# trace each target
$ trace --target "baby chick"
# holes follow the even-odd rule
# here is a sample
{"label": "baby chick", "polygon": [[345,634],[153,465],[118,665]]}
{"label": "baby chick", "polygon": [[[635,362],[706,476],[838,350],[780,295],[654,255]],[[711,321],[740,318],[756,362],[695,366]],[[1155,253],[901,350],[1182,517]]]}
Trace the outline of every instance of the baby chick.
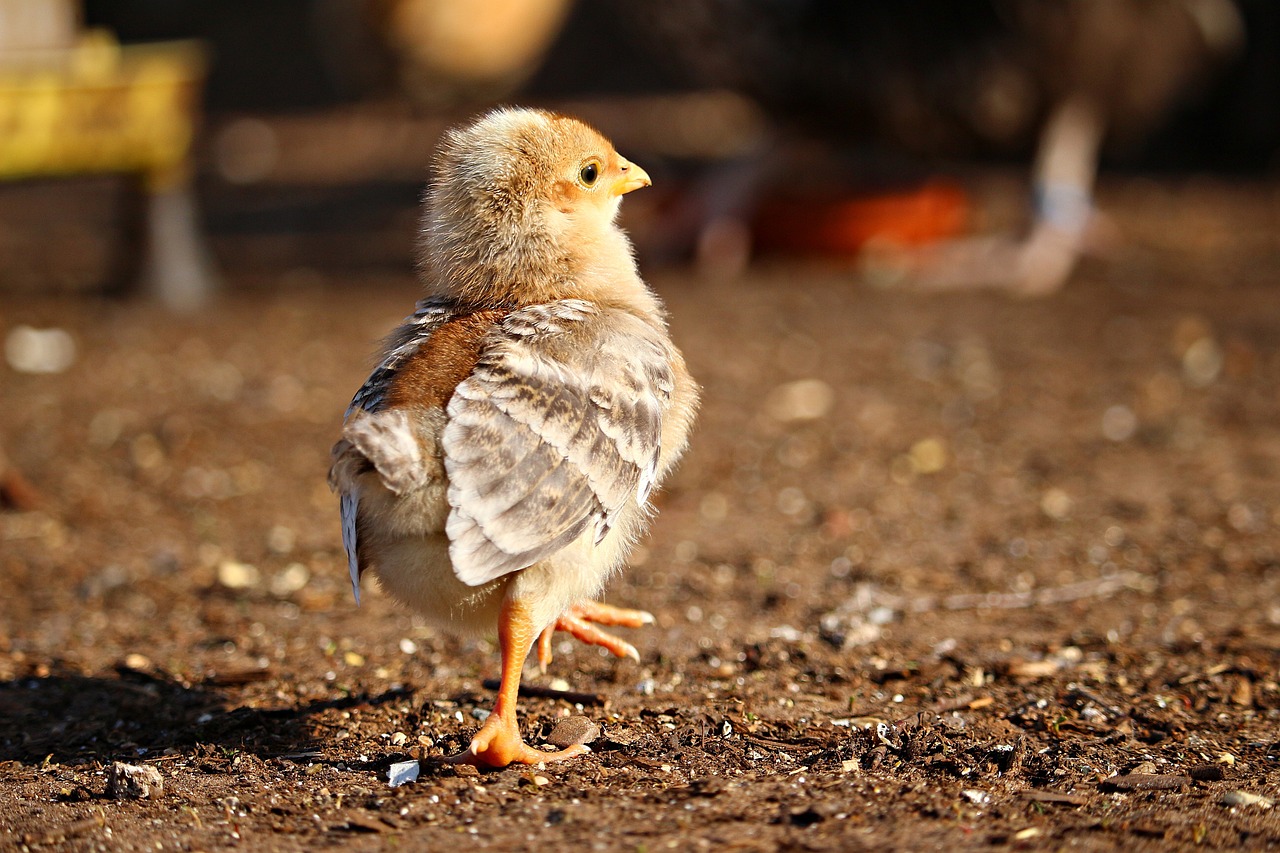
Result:
{"label": "baby chick", "polygon": [[358,603],[361,572],[372,571],[389,594],[446,628],[465,634],[498,632],[502,678],[494,709],[458,761],[495,767],[568,758],[588,751],[584,745],[548,753],[525,745],[517,727],[516,704],[523,662],[540,633],[539,660],[546,666],[553,629],[638,659],[634,647],[590,624],[640,625],[653,617],[594,602],[607,578],[620,567],[651,513],[647,499],[684,451],[698,392],[668,334],[662,304],[638,276],[628,239],[615,223],[622,194],[651,184],[645,171],[621,157],[604,137],[577,120],[537,110],[501,109],[447,134],[440,146],[422,224],[421,272],[426,296],[387,343],[380,363],[355,395],[334,453],[329,483],[340,493],[342,532]]}

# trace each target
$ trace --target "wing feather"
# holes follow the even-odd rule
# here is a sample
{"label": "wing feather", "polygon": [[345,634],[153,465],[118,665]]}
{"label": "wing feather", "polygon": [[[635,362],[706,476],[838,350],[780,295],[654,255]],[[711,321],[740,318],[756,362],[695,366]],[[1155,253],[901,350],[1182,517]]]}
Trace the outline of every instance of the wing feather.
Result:
{"label": "wing feather", "polygon": [[348,565],[355,601],[358,607],[360,603],[360,577],[361,571],[357,555],[357,537],[356,520],[358,512],[359,500],[356,494],[344,491],[340,496],[340,509],[343,544],[348,556]]}
{"label": "wing feather", "polygon": [[[354,396],[346,412],[348,424],[363,413],[375,414],[381,410],[394,377],[402,365],[421,348],[435,330],[453,316],[452,309],[443,302],[424,300],[415,307],[415,313],[407,317],[387,347],[387,353]],[[359,494],[351,488],[351,478],[348,473],[353,463],[353,443],[343,438],[334,448],[334,463],[330,472],[330,482],[339,492],[343,544],[347,554],[349,571],[356,603],[360,604],[360,580],[363,569],[358,556],[359,538],[358,534]]]}
{"label": "wing feather", "polygon": [[471,375],[459,385],[450,401],[442,445],[451,511],[446,527],[455,574],[467,584],[478,585],[527,566],[563,548],[594,525],[597,543],[607,535],[620,511],[632,500],[643,505],[652,486],[660,448],[662,417],[669,405],[673,379],[663,332],[633,315],[607,311],[577,300],[566,300],[514,311],[492,332]]}

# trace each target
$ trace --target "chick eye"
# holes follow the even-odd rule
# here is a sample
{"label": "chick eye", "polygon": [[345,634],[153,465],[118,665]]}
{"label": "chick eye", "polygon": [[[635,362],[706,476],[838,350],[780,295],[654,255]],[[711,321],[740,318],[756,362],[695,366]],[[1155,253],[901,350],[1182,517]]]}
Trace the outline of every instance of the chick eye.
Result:
{"label": "chick eye", "polygon": [[592,162],[583,166],[580,172],[580,179],[583,185],[587,187],[593,186],[599,178],[599,164]]}

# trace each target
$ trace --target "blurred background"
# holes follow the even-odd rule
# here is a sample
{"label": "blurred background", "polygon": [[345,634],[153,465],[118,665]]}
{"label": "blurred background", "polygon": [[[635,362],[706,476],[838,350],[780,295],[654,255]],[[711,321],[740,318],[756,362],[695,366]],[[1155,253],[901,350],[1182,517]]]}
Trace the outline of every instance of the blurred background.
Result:
{"label": "blurred background", "polygon": [[[983,287],[1047,293],[1064,284],[1080,254],[1104,250],[1112,235],[1091,207],[1094,172],[1264,179],[1275,172],[1280,141],[1280,10],[1265,0],[985,0],[960,6],[940,0],[914,0],[888,8],[876,2],[460,0],[5,0],[0,5],[0,56],[13,141],[0,161],[0,289],[36,293],[152,288],[176,306],[195,306],[217,286],[277,286],[374,269],[405,269],[411,263],[417,203],[437,134],[444,126],[498,103],[538,104],[584,115],[655,176],[656,189],[627,205],[627,223],[646,263],[696,264],[706,274],[737,276],[753,258],[779,253],[843,262],[879,284],[906,281],[926,288]],[[174,90],[149,111],[125,111],[133,65],[165,61]],[[166,133],[175,142],[154,156],[142,150]],[[166,46],[139,60],[135,46]],[[126,45],[113,60],[104,42]]]}
{"label": "blurred background", "polygon": [[[635,746],[601,751],[618,792],[649,784],[626,768],[634,755],[683,774],[664,728],[708,733],[758,717],[771,745],[701,775],[763,780],[801,767],[774,746],[824,725],[847,745],[849,726],[960,707],[979,756],[1015,737],[1037,778],[1088,786],[1141,755],[1177,766],[1223,754],[1232,782],[1275,794],[1280,612],[1280,3],[1265,0],[0,0],[0,577],[0,825],[43,837],[60,815],[97,828],[100,790],[92,760],[165,753],[167,778],[209,817],[244,803],[241,826],[270,832],[278,798],[309,828],[318,781],[338,796],[324,820],[368,796],[393,748],[450,753],[468,742],[495,658],[481,642],[444,637],[367,586],[359,610],[351,600],[335,500],[324,480],[344,410],[382,339],[412,307],[418,204],[441,129],[501,102],[538,105],[587,117],[653,176],[654,188],[628,195],[621,216],[705,400],[687,456],[660,495],[654,530],[607,593],[610,602],[652,610],[659,624],[629,634],[643,662],[607,660],[582,647],[558,647],[550,677],[611,697],[610,725],[653,732]],[[1034,801],[1006,811],[1007,832],[980,837],[950,817],[976,778],[938,764],[884,762],[905,780],[891,789],[840,769],[802,789],[838,791],[843,811],[903,833],[883,848],[919,846],[920,821],[952,826],[954,846],[1014,838]],[[548,788],[593,842],[606,820],[642,833],[672,817],[667,799],[597,820],[595,778]],[[1209,843],[1226,849],[1275,831],[1269,813],[1240,816],[1197,782],[1185,790],[1183,812],[1208,811]],[[1104,796],[1090,815],[1063,808],[1043,816],[1097,832],[1149,826],[1157,800]],[[179,839],[193,850],[232,844],[199,818]],[[151,819],[115,823],[115,842],[151,846]],[[777,816],[759,787],[727,823]],[[259,758],[322,755],[346,764],[292,769]],[[246,784],[238,749],[283,784]],[[441,816],[452,839],[477,810]],[[940,784],[951,800],[906,796]]]}

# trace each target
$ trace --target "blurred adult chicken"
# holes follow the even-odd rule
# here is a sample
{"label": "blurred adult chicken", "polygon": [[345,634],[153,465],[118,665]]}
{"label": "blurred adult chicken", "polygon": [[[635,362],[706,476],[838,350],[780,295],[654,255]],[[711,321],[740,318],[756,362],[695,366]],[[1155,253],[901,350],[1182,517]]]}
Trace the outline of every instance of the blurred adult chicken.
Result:
{"label": "blurred adult chicken", "polygon": [[523,662],[539,634],[539,661],[549,663],[551,631],[561,629],[622,656],[638,657],[636,649],[595,624],[639,626],[653,617],[594,602],[607,577],[621,565],[649,515],[648,498],[682,453],[696,404],[697,390],[667,332],[662,305],[637,274],[628,239],[614,223],[622,195],[650,184],[648,174],[619,155],[602,135],[573,119],[541,111],[505,109],[447,134],[440,147],[424,213],[421,267],[426,296],[387,343],[381,362],[351,402],[329,477],[340,496],[343,536],[358,602],[361,572],[372,571],[391,595],[448,629],[466,634],[497,633],[501,656],[501,684],[493,711],[457,761],[495,767],[568,758],[588,750],[584,745],[547,753],[524,744],[516,722],[516,703]]}
{"label": "blurred adult chicken", "polygon": [[[614,0],[632,19],[630,30],[653,41],[663,54],[683,64],[700,84],[735,88],[756,99],[785,126],[808,135],[839,141],[878,139],[892,148],[925,155],[969,156],[1020,148],[1036,137],[1036,161],[1032,177],[1033,220],[1024,236],[963,240],[941,246],[909,267],[920,285],[936,289],[994,286],[1026,294],[1052,293],[1066,281],[1083,250],[1094,213],[1093,186],[1103,140],[1126,145],[1140,139],[1243,43],[1242,18],[1232,0],[983,0],[958,4],[949,0],[787,0]],[[740,207],[779,173],[793,186],[798,170],[768,149],[715,176],[701,234],[704,240],[741,218]],[[798,173],[828,176],[811,158]]]}

